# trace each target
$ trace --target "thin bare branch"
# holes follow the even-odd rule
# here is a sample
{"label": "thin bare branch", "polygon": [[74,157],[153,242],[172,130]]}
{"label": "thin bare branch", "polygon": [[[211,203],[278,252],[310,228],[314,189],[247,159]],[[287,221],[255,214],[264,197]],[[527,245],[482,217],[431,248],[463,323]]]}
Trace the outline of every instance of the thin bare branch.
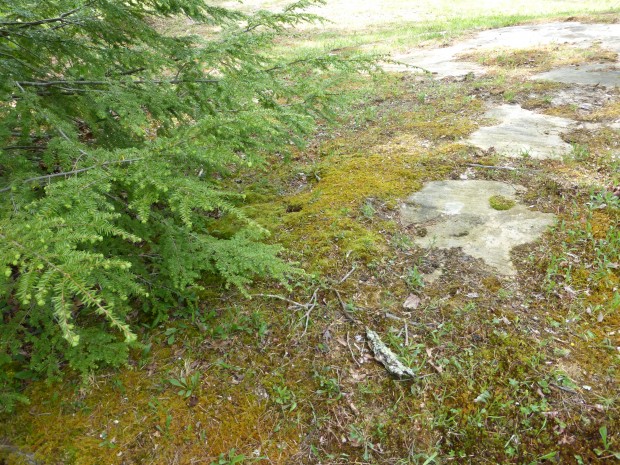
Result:
{"label": "thin bare branch", "polygon": [[14,150],[37,150],[37,151],[41,150],[45,150],[45,146],[36,145],[20,146],[16,145],[14,146],[8,146],[3,148],[3,150],[9,151]]}
{"label": "thin bare branch", "polygon": [[[0,26],[5,28],[9,27],[26,28],[47,24],[65,21],[64,20],[68,17],[74,14],[82,9],[87,7],[93,4],[95,0],[92,0],[81,6],[64,13],[56,17],[52,18],[48,18],[35,21],[27,22],[20,21],[0,22]],[[5,33],[10,31],[0,29],[0,33]]]}
{"label": "thin bare branch", "polygon": [[317,287],[314,292],[310,300],[307,305],[308,309],[306,313],[303,315],[302,319],[306,319],[305,320],[304,330],[301,336],[302,337],[304,337],[307,332],[309,321],[310,315],[313,310],[317,304],[317,294],[320,288],[318,287]]}
{"label": "thin bare branch", "polygon": [[338,284],[341,284],[345,282],[356,269],[357,267],[357,266],[354,262],[352,269],[340,280]]}
{"label": "thin bare branch", "polygon": [[193,83],[217,83],[221,81],[214,79],[182,79],[160,80],[151,80],[142,79],[138,80],[121,81],[103,80],[74,80],[34,81],[20,81],[16,83],[18,86],[27,87],[44,87],[44,88],[56,86],[91,86],[110,85],[119,83],[124,84],[136,85],[141,84],[170,84]]}
{"label": "thin bare branch", "polygon": [[303,308],[307,308],[307,304],[303,304],[284,297],[282,296],[270,294],[253,294],[250,296],[255,297],[265,297],[278,299],[289,303],[295,306]]}
{"label": "thin bare branch", "polygon": [[[58,177],[66,177],[77,174],[92,170],[92,169],[105,167],[106,166],[118,164],[124,164],[133,163],[141,160],[144,158],[133,158],[135,159],[118,160],[105,162],[100,164],[87,167],[64,172],[57,173],[41,176],[29,178],[21,181],[22,184],[26,184],[32,182],[43,180],[47,180]],[[14,186],[10,185],[0,189],[0,193],[8,191]]]}

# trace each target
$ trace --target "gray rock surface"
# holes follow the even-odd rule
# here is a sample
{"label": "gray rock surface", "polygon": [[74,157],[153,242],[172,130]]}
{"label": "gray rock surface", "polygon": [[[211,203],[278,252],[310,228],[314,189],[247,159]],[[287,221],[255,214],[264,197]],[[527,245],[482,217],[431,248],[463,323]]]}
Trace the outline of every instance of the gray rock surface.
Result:
{"label": "gray rock surface", "polygon": [[[484,68],[475,63],[458,61],[458,55],[479,50],[485,50],[501,48],[523,49],[555,44],[570,44],[574,46],[585,48],[597,43],[603,48],[620,53],[620,24],[584,24],[577,22],[556,22],[552,23],[509,27],[483,31],[472,38],[441,49],[414,51],[410,53],[395,55],[393,58],[406,64],[421,67],[441,78],[449,76],[463,76],[471,72],[478,74],[484,73]],[[407,67],[392,66],[386,67],[391,70],[406,70]],[[613,75],[608,79],[613,79]]]}
{"label": "gray rock surface", "polygon": [[464,181],[441,181],[428,183],[424,188],[411,196],[401,208],[401,219],[404,225],[415,224],[426,228],[426,236],[413,239],[416,244],[425,248],[434,247],[444,249],[459,248],[466,254],[482,260],[500,274],[514,275],[516,271],[510,259],[510,252],[514,247],[537,240],[548,227],[554,223],[554,215],[534,211],[519,203],[510,209],[501,211],[493,209],[490,205],[489,199],[496,194],[516,201],[516,195],[523,187],[494,181],[466,180]]}
{"label": "gray rock surface", "polygon": [[562,156],[571,152],[572,148],[568,143],[564,142],[560,136],[561,132],[567,132],[576,125],[575,121],[569,119],[539,114],[522,108],[518,105],[504,105],[490,109],[483,117],[498,120],[498,124],[478,129],[469,137],[468,142],[486,151],[492,147],[499,153],[509,157],[519,157],[525,154],[537,159],[561,158]]}
{"label": "gray rock surface", "polygon": [[591,85],[596,85],[606,87],[616,87],[620,86],[620,68],[614,66],[597,64],[599,65],[587,65],[557,68],[547,72],[534,75],[531,79],[552,81],[572,84]]}
{"label": "gray rock surface", "polygon": [[587,111],[594,110],[612,102],[613,98],[609,90],[602,87],[582,85],[577,86],[573,86],[555,91],[551,101],[551,106],[576,105],[579,109]]}

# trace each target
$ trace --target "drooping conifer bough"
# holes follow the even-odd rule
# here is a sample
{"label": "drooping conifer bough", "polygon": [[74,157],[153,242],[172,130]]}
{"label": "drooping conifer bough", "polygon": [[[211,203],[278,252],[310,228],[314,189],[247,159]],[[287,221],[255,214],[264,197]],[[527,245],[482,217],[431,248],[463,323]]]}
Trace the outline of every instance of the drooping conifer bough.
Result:
{"label": "drooping conifer bough", "polygon": [[[255,277],[269,277],[284,281],[293,268],[278,257],[279,247],[263,243],[268,233],[241,213],[243,194],[221,188],[223,176],[239,168],[258,168],[268,155],[302,143],[318,121],[329,117],[337,98],[336,85],[352,73],[373,69],[372,61],[361,56],[327,52],[284,59],[273,52],[273,40],[298,23],[317,19],[303,11],[311,2],[302,0],[277,13],[262,11],[250,15],[220,8],[202,0],[0,0],[0,309],[0,385],[5,409],[21,397],[8,392],[26,378],[57,375],[64,364],[84,373],[101,365],[118,365],[126,359],[128,346],[136,337],[131,322],[141,317],[162,318],[170,311],[194,305],[200,286],[209,275],[241,289]],[[169,17],[191,33],[161,33]],[[226,220],[226,230],[217,226]]]}

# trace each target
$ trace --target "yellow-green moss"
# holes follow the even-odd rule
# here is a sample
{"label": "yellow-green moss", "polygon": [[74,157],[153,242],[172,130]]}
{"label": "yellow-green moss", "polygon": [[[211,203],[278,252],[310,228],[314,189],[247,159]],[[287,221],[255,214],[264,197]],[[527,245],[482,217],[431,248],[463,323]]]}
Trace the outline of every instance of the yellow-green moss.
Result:
{"label": "yellow-green moss", "polygon": [[512,70],[520,70],[529,69],[536,72],[545,71],[556,67],[587,63],[616,62],[618,54],[611,50],[605,49],[596,44],[586,48],[575,47],[568,44],[556,44],[543,47],[523,49],[502,49],[490,51],[485,50],[473,52],[463,55],[462,59],[474,60],[485,66],[502,68]]}
{"label": "yellow-green moss", "polygon": [[589,120],[599,122],[610,122],[616,120],[620,117],[620,101],[615,100],[608,103],[593,112],[590,116]]}
{"label": "yellow-green moss", "polygon": [[514,200],[508,198],[501,195],[495,195],[489,198],[489,203],[492,208],[499,211],[508,210],[514,207],[516,203]]}

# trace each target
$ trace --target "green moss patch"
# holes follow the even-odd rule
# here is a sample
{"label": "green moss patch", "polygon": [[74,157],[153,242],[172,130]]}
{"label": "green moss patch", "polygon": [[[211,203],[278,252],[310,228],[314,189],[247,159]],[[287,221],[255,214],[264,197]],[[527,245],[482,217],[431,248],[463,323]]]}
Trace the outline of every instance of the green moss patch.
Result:
{"label": "green moss patch", "polygon": [[602,48],[599,44],[586,48],[582,48],[567,44],[556,44],[544,47],[523,49],[508,49],[488,51],[476,51],[462,56],[462,59],[473,60],[485,66],[510,70],[542,72],[558,67],[589,63],[615,63],[618,57],[618,53]]}
{"label": "green moss patch", "polygon": [[506,197],[499,195],[495,195],[489,198],[489,203],[492,208],[499,211],[508,210],[514,207],[516,203],[515,201]]}

